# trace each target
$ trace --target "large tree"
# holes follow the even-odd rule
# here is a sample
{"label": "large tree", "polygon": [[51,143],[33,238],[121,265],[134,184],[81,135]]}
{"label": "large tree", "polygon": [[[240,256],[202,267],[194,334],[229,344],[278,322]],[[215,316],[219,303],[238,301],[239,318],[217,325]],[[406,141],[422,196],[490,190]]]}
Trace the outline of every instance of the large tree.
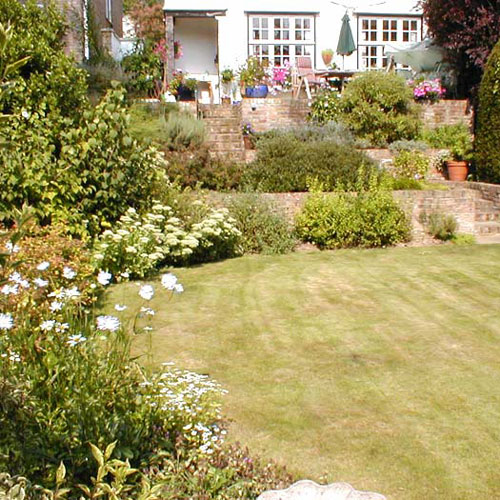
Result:
{"label": "large tree", "polygon": [[480,81],[484,66],[490,52],[500,37],[500,0],[420,0],[425,20],[428,26],[430,35],[434,38],[437,43],[448,50],[449,59],[457,71],[459,91],[462,95],[470,95],[471,90],[476,88]]}

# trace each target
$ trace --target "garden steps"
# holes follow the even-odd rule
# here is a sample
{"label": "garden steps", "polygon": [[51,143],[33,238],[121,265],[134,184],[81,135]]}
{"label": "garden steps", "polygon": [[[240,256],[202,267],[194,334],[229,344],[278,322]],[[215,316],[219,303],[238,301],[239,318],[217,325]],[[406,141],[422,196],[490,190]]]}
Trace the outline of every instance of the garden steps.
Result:
{"label": "garden steps", "polygon": [[207,138],[206,143],[212,156],[216,157],[220,157],[230,161],[243,162],[245,157],[245,152],[241,128],[242,120],[241,107],[232,105],[200,105],[199,112],[205,124],[207,132]]}
{"label": "garden steps", "polygon": [[475,191],[477,198],[475,202],[475,222],[474,226],[475,234],[481,235],[500,234],[499,210],[495,202],[483,198],[481,192]]}

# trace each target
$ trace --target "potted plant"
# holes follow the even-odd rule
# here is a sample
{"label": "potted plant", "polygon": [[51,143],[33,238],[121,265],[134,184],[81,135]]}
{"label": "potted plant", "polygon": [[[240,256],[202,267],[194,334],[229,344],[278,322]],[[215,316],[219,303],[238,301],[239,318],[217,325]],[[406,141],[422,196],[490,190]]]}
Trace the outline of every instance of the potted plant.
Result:
{"label": "potted plant", "polygon": [[467,179],[468,169],[468,165],[473,156],[473,148],[472,137],[465,129],[464,132],[456,136],[454,142],[449,149],[449,154],[446,160],[446,164],[448,176],[448,179],[452,181],[464,181]]}
{"label": "potted plant", "polygon": [[328,67],[331,63],[333,58],[334,52],[332,49],[323,49],[321,53],[324,64]]}
{"label": "potted plant", "polygon": [[232,90],[234,78],[234,73],[232,69],[227,68],[222,71],[220,76],[222,85],[222,103],[230,103],[231,101]]}
{"label": "potted plant", "polygon": [[254,136],[255,132],[250,123],[246,122],[243,126],[242,124],[242,131],[245,149],[250,150],[250,149],[254,149]]}
{"label": "potted plant", "polygon": [[244,93],[245,97],[262,98],[267,97],[268,91],[266,66],[256,57],[249,57],[246,62],[245,66],[240,69],[239,74],[240,83],[243,89],[242,94]]}

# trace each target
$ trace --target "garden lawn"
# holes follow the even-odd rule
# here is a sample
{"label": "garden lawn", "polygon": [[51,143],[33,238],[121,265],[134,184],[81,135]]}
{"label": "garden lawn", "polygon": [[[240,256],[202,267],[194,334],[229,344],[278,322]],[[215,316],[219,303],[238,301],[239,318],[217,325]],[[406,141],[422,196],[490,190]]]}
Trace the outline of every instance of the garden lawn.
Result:
{"label": "garden lawn", "polygon": [[[326,481],[348,481],[357,488],[381,492],[391,499],[500,499],[500,245],[487,246],[408,248],[300,253],[283,256],[252,256],[175,271],[186,290],[169,301],[167,292],[158,285],[151,305],[157,312],[153,318],[152,353],[155,363],[174,361],[180,366],[208,374],[228,388],[224,411],[231,420],[230,436],[264,455],[285,464],[300,477]],[[128,312],[142,304],[137,294],[138,283],[129,283],[112,288],[107,297],[106,311],[116,302],[129,304]],[[135,349],[143,353],[148,343],[147,336],[138,338]]]}

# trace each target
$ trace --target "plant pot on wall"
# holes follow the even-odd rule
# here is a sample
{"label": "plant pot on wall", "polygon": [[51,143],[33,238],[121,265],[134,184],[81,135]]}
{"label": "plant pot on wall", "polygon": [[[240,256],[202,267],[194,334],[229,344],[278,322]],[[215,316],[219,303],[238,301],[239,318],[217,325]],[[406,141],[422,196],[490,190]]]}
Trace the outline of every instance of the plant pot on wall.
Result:
{"label": "plant pot on wall", "polygon": [[447,161],[446,164],[447,168],[448,178],[451,181],[464,181],[467,179],[468,169],[468,163],[465,161]]}
{"label": "plant pot on wall", "polygon": [[252,138],[248,135],[244,135],[243,138],[244,142],[244,146],[246,150],[250,150],[254,149],[254,144]]}
{"label": "plant pot on wall", "polygon": [[266,85],[256,85],[258,86],[250,87],[246,87],[245,90],[245,97],[250,98],[263,98],[267,97],[268,93],[268,86]]}

